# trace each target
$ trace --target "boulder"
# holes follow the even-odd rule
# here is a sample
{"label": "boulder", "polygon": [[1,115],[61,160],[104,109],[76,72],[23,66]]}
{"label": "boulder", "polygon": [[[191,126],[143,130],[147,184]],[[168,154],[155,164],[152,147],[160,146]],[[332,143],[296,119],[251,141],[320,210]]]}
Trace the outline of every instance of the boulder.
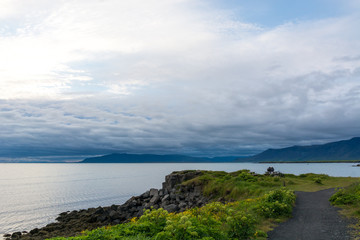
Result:
{"label": "boulder", "polygon": [[165,210],[169,212],[175,212],[179,210],[179,207],[175,204],[168,204],[170,205],[164,206],[164,210]]}
{"label": "boulder", "polygon": [[168,201],[170,199],[170,195],[168,194],[167,194],[160,200],[163,202]]}
{"label": "boulder", "polygon": [[151,190],[150,188],[150,195],[151,197],[156,196],[160,195],[159,194],[159,193],[158,189],[156,189],[152,188]]}
{"label": "boulder", "polygon": [[156,195],[152,197],[149,203],[152,205],[156,204],[158,201],[159,203],[160,197],[159,195]]}
{"label": "boulder", "polygon": [[97,217],[97,221],[100,222],[105,222],[107,220],[107,216],[105,213]]}
{"label": "boulder", "polygon": [[98,207],[95,212],[94,214],[99,215],[104,213],[105,212],[103,208],[102,207]]}
{"label": "boulder", "polygon": [[111,210],[109,214],[110,219],[113,220],[120,218],[120,214],[116,211],[115,210]]}
{"label": "boulder", "polygon": [[181,203],[177,206],[180,208],[184,208],[185,209],[188,205],[184,202],[179,202]]}
{"label": "boulder", "polygon": [[139,196],[144,199],[146,198],[149,198],[150,196],[150,191],[147,191]]}
{"label": "boulder", "polygon": [[37,228],[33,229],[30,231],[30,234],[35,234],[39,232],[39,229]]}

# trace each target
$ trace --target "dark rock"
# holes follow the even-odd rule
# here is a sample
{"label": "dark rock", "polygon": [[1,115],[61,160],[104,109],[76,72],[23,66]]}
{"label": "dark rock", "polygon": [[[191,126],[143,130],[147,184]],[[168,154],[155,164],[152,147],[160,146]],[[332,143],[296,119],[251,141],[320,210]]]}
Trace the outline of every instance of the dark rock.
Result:
{"label": "dark rock", "polygon": [[4,234],[3,236],[4,238],[11,237],[11,234]]}
{"label": "dark rock", "polygon": [[35,228],[26,234],[19,235],[15,234],[13,239],[30,240],[41,240],[52,237],[57,237],[62,236],[67,237],[74,236],[86,229],[90,230],[111,224],[114,225],[125,222],[134,217],[139,217],[143,214],[143,210],[152,207],[157,208],[161,207],[170,212],[184,211],[189,208],[197,206],[202,206],[210,201],[202,195],[202,187],[193,183],[189,185],[181,185],[181,183],[190,179],[201,175],[202,171],[184,171],[182,172],[174,172],[166,177],[162,189],[158,190],[153,188],[137,197],[132,197],[121,205],[114,205],[107,207],[90,208],[86,210],[82,210],[69,212],[64,212],[59,215],[56,223],[52,223],[40,229]]}
{"label": "dark rock", "polygon": [[44,236],[48,234],[48,232],[44,230],[40,230],[38,233],[38,235]]}
{"label": "dark rock", "polygon": [[176,198],[176,194],[173,192],[170,193],[170,198],[173,200],[177,199]]}
{"label": "dark rock", "polygon": [[136,198],[134,198],[131,202],[131,204],[129,205],[133,206],[137,206],[138,202]]}
{"label": "dark rock", "polygon": [[170,202],[166,200],[167,201],[165,201],[161,203],[161,207],[163,208],[168,205],[170,204]]}
{"label": "dark rock", "polygon": [[164,195],[169,194],[169,193],[168,189],[164,189],[163,187],[162,191],[163,189],[163,193]]}
{"label": "dark rock", "polygon": [[150,196],[150,191],[146,191],[146,192],[139,196],[144,199],[146,198],[149,198]]}
{"label": "dark rock", "polygon": [[164,210],[165,210],[169,212],[175,212],[180,209],[179,208],[176,204],[170,204],[166,206],[165,205]]}
{"label": "dark rock", "polygon": [[171,195],[167,194],[160,200],[163,202],[167,201],[168,199],[169,201],[170,196]]}
{"label": "dark rock", "polygon": [[111,222],[113,223],[111,224],[116,225],[121,223],[121,220],[117,219]]}
{"label": "dark rock", "polygon": [[110,209],[116,211],[117,211],[118,207],[117,205],[111,205]]}
{"label": "dark rock", "polygon": [[60,216],[65,216],[69,213],[67,212],[63,212],[58,215]]}
{"label": "dark rock", "polygon": [[195,196],[200,196],[202,193],[202,186],[197,186],[194,188],[194,192]]}
{"label": "dark rock", "polygon": [[15,232],[10,236],[13,238],[15,238],[22,235],[22,233],[20,232]]}
{"label": "dark rock", "polygon": [[184,210],[187,206],[188,205],[184,202],[180,202],[179,207],[180,208],[184,208]]}
{"label": "dark rock", "polygon": [[40,229],[36,228],[32,230],[31,229],[30,234],[35,234],[39,232],[39,230]]}
{"label": "dark rock", "polygon": [[150,194],[151,198],[152,196],[156,196],[159,195],[158,189],[156,189],[152,188],[151,190],[150,188]]}
{"label": "dark rock", "polygon": [[103,208],[101,207],[97,208],[97,209],[94,214],[99,215],[99,214],[103,214],[105,212]]}
{"label": "dark rock", "polygon": [[154,195],[151,199],[149,203],[153,205],[157,203],[160,199],[160,196],[158,195]]}
{"label": "dark rock", "polygon": [[94,223],[98,220],[97,219],[96,215],[94,215],[90,217],[87,222],[90,223]]}
{"label": "dark rock", "polygon": [[120,215],[117,211],[111,210],[109,214],[110,219],[113,220],[120,218]]}
{"label": "dark rock", "polygon": [[108,215],[104,214],[102,215],[101,215],[97,217],[97,221],[101,222],[105,222],[107,220],[107,216]]}

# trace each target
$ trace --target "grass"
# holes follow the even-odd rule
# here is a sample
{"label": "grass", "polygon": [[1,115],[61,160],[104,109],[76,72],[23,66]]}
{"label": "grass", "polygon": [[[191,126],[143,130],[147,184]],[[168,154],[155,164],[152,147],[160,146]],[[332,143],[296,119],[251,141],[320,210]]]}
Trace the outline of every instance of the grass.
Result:
{"label": "grass", "polygon": [[[85,231],[82,236],[70,238],[55,238],[51,240],[93,240],[100,239],[109,240],[122,239],[126,240],[171,239],[200,239],[204,240],[223,239],[266,239],[267,233],[278,223],[290,218],[295,198],[293,191],[316,191],[329,188],[345,188],[343,195],[337,193],[339,198],[345,194],[358,194],[360,190],[358,178],[342,177],[332,177],[321,174],[302,174],[298,176],[290,174],[284,174],[280,176],[263,175],[252,173],[248,170],[241,170],[231,173],[216,171],[203,171],[202,175],[181,184],[185,185],[202,186],[204,194],[211,198],[214,202],[199,208],[190,209],[181,213],[169,213],[161,209],[151,211],[147,210],[143,216],[128,223],[105,227],[90,231]],[[355,209],[353,214],[360,216],[360,196],[349,209]],[[226,204],[215,201],[225,199]]]}
{"label": "grass", "polygon": [[204,194],[216,199],[221,197],[227,200],[239,200],[251,197],[261,196],[264,192],[282,187],[285,187],[291,190],[312,192],[330,188],[336,188],[345,187],[359,181],[359,178],[345,177],[333,177],[323,174],[311,174],[313,173],[302,174],[298,176],[291,174],[286,174],[282,177],[262,175],[255,174],[251,174],[249,170],[242,170],[230,173],[216,171],[204,171],[203,175],[183,183],[184,185],[191,184],[204,186]]}
{"label": "grass", "polygon": [[[287,181],[292,181],[293,183],[288,185],[287,187],[292,190],[297,191],[313,192],[326,189],[333,188],[339,188],[346,187],[354,183],[359,182],[359,178],[347,177],[331,177],[327,175],[319,174],[315,174],[310,173],[306,174],[301,174],[297,176],[286,174]],[[317,182],[318,179],[321,179],[320,183]]]}
{"label": "grass", "polygon": [[330,202],[334,205],[342,208],[341,213],[342,214],[347,217],[355,219],[357,223],[352,225],[354,235],[354,239],[360,239],[360,183],[358,182],[350,185],[344,188],[338,189],[338,191],[330,198]]}
{"label": "grass", "polygon": [[128,223],[105,227],[90,231],[85,231],[82,236],[67,238],[55,238],[52,240],[93,240],[97,239],[106,240],[127,239],[131,240],[140,239],[147,239],[162,240],[173,239],[177,240],[190,239],[215,240],[240,239],[266,239],[266,234],[261,228],[261,223],[273,219],[285,218],[291,216],[292,207],[295,201],[295,196],[293,192],[286,189],[283,188],[271,191],[259,198],[249,199],[232,202],[225,204],[217,202],[209,203],[203,207],[190,209],[181,213],[173,214],[161,209],[148,210],[138,219],[134,218]]}

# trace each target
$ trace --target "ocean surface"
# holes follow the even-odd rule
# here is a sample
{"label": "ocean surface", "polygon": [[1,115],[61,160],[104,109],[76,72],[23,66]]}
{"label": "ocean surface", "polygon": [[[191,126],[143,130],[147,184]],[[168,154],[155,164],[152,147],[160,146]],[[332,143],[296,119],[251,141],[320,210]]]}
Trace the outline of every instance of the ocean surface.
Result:
{"label": "ocean surface", "polygon": [[360,167],[352,167],[351,163],[277,164],[235,163],[197,163],[191,164],[187,163],[151,164],[34,164],[13,164],[5,163],[0,165],[0,234],[26,230],[44,226],[48,223],[54,221],[58,214],[62,212],[123,203],[132,196],[139,195],[151,188],[160,188],[165,176],[173,171],[190,169],[213,170],[220,170],[229,172],[246,169],[260,173],[264,173],[269,165],[273,166],[276,171],[297,174],[313,172],[327,174],[333,176],[345,176],[360,177]]}

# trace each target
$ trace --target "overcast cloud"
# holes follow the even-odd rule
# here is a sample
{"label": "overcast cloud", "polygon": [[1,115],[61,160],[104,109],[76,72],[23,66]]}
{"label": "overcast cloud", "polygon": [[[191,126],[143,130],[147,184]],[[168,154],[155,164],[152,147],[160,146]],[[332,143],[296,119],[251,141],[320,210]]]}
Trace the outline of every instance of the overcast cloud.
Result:
{"label": "overcast cloud", "polygon": [[[178,0],[134,0],[128,1],[106,0],[51,1],[39,0],[1,0],[0,8],[0,156],[5,157],[90,155],[117,152],[140,153],[174,153],[205,156],[254,154],[266,149],[297,145],[322,143],[360,136],[360,31],[359,4],[355,1],[328,1],[327,12],[307,14],[284,18],[280,23],[267,25],[266,21],[242,14],[246,9],[241,2],[229,6],[226,1]],[[264,1],[257,1],[259,8],[268,6]],[[333,13],[328,9],[343,9]]]}

